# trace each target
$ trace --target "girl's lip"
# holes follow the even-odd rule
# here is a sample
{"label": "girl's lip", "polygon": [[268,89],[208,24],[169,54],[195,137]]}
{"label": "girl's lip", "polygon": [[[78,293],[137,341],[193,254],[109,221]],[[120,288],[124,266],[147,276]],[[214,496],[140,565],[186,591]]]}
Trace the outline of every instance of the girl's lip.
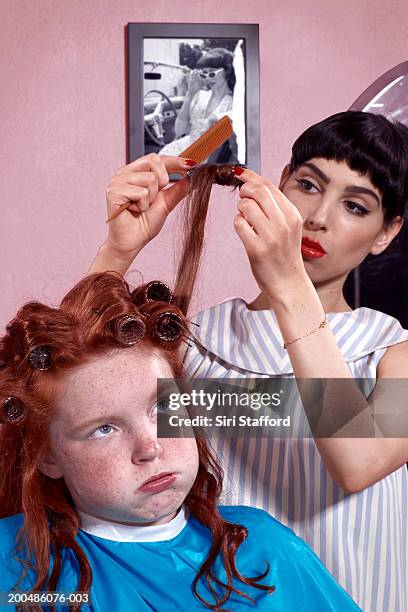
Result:
{"label": "girl's lip", "polygon": [[315,258],[323,257],[326,253],[322,246],[321,246],[319,242],[304,237],[302,239],[301,250],[302,254],[306,256],[306,257]]}
{"label": "girl's lip", "polygon": [[166,489],[172,485],[175,481],[177,477],[175,473],[163,473],[155,475],[146,481],[140,486],[139,491],[150,493],[157,493]]}

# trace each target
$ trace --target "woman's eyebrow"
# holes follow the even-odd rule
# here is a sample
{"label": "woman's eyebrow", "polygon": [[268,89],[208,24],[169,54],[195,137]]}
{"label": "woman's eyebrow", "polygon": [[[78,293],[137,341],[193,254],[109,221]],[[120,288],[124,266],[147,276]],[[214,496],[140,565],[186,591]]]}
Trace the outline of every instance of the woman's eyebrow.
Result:
{"label": "woman's eyebrow", "polygon": [[329,177],[328,177],[316,166],[312,163],[308,162],[304,162],[300,167],[306,166],[307,167],[311,169],[315,174],[319,176],[324,183],[328,184],[330,181]]}
{"label": "woman's eyebrow", "polygon": [[361,186],[349,186],[344,190],[347,192],[360,193],[369,195],[375,199],[378,205],[379,207],[381,203],[379,198],[377,194],[372,190]]}

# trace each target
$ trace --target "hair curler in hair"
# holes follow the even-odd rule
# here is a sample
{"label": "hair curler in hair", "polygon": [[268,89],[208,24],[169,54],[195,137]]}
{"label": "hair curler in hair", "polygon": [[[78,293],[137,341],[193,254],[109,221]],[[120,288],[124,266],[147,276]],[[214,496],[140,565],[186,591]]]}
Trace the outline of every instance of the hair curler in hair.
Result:
{"label": "hair curler in hair", "polygon": [[0,417],[0,422],[10,424],[16,425],[20,425],[26,419],[27,413],[26,408],[23,402],[17,397],[13,396],[10,396],[3,400],[2,407],[2,411]]}
{"label": "hair curler in hair", "polygon": [[171,303],[173,298],[173,294],[170,288],[164,283],[160,281],[152,281],[138,288],[131,293],[132,302],[137,306],[141,306],[147,302],[160,301],[168,303]]}
{"label": "hair curler in hair", "polygon": [[109,322],[108,326],[115,337],[122,343],[129,346],[133,345],[141,341],[144,337],[146,333],[146,326],[141,316],[123,315]]}
{"label": "hair curler in hair", "polygon": [[173,312],[165,311],[154,316],[153,325],[154,334],[161,342],[171,343],[179,340],[179,339],[186,331],[184,327],[183,322],[180,316]]}

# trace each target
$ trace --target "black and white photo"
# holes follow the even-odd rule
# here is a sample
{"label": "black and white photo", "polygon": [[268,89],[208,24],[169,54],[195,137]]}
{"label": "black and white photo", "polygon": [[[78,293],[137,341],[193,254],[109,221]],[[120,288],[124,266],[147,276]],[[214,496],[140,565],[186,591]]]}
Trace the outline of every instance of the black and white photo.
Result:
{"label": "black and white photo", "polygon": [[224,25],[213,26],[196,24],[129,24],[129,145],[130,161],[141,154],[155,153],[178,156],[226,114],[233,122],[233,135],[206,160],[213,163],[249,164],[254,170],[259,167],[259,97],[258,34],[256,26]]}

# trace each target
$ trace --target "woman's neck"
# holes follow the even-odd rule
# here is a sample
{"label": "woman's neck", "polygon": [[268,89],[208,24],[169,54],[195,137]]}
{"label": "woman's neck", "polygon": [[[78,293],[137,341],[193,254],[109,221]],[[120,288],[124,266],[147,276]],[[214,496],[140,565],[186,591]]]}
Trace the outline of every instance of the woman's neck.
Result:
{"label": "woman's neck", "polygon": [[212,90],[212,95],[211,99],[216,100],[222,99],[225,96],[229,93],[229,89],[227,84],[228,83],[224,82],[214,86]]}

